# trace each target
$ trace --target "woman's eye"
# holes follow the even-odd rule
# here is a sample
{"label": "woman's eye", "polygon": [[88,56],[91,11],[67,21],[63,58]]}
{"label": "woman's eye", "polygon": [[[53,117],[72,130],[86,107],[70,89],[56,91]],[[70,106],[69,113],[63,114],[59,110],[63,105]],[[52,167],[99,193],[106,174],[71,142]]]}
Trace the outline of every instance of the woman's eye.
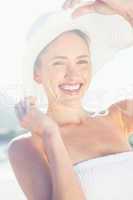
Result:
{"label": "woman's eye", "polygon": [[78,64],[88,64],[88,61],[86,60],[81,60],[76,63]]}
{"label": "woman's eye", "polygon": [[61,65],[65,65],[65,63],[63,62],[54,62],[53,65],[56,66]]}

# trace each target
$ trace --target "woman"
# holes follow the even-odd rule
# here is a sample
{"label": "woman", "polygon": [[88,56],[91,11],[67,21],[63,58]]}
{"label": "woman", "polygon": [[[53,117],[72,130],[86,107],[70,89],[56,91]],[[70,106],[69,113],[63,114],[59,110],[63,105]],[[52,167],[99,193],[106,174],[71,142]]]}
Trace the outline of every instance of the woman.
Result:
{"label": "woman", "polygon": [[[128,142],[128,137],[133,130],[133,113],[131,112],[132,100],[126,100],[112,105],[109,109],[109,114],[104,116],[97,116],[93,118],[81,107],[81,98],[90,84],[91,80],[92,69],[90,56],[89,43],[86,37],[80,31],[66,31],[50,43],[38,56],[35,63],[34,75],[34,79],[37,83],[42,85],[46,92],[49,104],[47,113],[45,114],[38,110],[36,106],[36,100],[32,97],[27,98],[15,106],[18,114],[21,126],[28,129],[32,135],[23,136],[16,139],[10,144],[9,151],[9,158],[17,178],[22,188],[28,199],[42,200],[70,200],[75,199],[80,200],[89,199],[87,200],[102,199],[114,200],[117,199],[132,199],[133,192],[132,191],[133,175],[132,171],[133,163],[133,152]],[[125,6],[130,9],[129,5],[133,5],[131,1],[125,2],[119,0],[117,6],[113,0],[107,1],[97,1],[97,4],[87,5],[87,12],[96,8],[103,12],[115,12],[120,14],[131,22],[132,11],[127,14],[128,9],[125,9]],[[67,1],[65,8],[69,7],[70,1]],[[73,4],[78,1],[71,1]]]}

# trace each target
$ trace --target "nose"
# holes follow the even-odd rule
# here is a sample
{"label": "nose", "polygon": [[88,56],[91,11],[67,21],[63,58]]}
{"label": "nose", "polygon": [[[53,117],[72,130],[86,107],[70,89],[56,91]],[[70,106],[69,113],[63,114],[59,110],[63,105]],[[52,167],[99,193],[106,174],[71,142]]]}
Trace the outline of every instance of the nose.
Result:
{"label": "nose", "polygon": [[71,78],[75,77],[79,77],[80,75],[80,74],[79,70],[78,70],[76,65],[71,63],[71,64],[68,65],[66,71],[65,77],[73,77]]}

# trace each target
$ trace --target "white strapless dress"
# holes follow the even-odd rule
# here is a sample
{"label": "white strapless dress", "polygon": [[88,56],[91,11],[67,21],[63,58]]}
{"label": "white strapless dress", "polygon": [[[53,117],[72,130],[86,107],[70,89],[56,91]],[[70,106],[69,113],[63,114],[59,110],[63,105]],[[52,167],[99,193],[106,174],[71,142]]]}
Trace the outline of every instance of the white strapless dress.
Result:
{"label": "white strapless dress", "polygon": [[125,152],[108,155],[88,160],[82,161],[74,165],[73,164],[74,170],[78,176],[81,185],[86,197],[86,200],[133,200],[133,151],[128,151],[130,152]]}

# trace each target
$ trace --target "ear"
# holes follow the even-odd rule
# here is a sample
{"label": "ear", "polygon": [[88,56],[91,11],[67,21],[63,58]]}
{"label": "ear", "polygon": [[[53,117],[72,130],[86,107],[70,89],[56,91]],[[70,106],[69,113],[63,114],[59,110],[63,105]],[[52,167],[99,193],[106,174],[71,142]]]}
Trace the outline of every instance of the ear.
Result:
{"label": "ear", "polygon": [[34,72],[34,81],[35,81],[39,84],[41,84],[42,80],[41,74],[41,70],[38,68],[39,69],[35,69]]}

